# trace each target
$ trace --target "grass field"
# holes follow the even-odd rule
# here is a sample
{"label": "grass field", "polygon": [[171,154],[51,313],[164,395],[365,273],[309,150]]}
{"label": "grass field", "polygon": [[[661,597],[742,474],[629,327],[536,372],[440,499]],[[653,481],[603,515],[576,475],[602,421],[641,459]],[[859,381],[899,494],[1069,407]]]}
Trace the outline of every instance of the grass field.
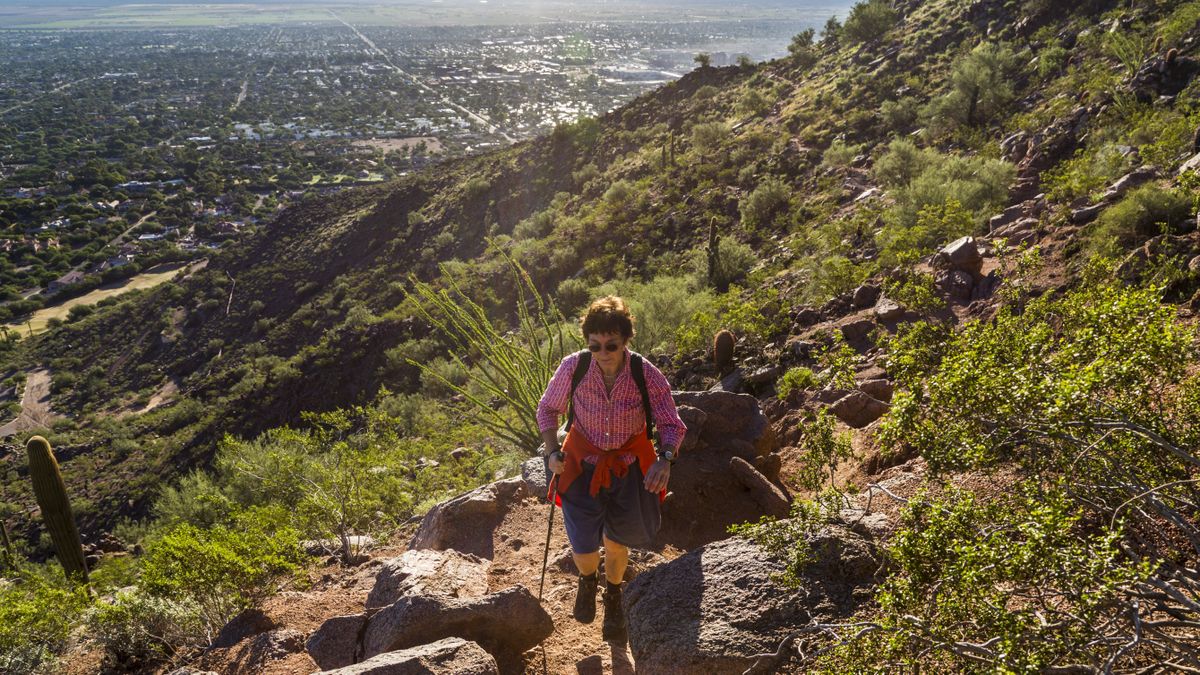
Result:
{"label": "grass field", "polygon": [[29,336],[32,329],[33,335],[45,331],[49,321],[56,318],[65,321],[71,308],[78,305],[92,305],[110,297],[114,297],[131,291],[153,287],[170,280],[185,264],[173,264],[159,268],[152,272],[142,273],[120,283],[98,288],[84,295],[66,301],[60,304],[44,308],[35,312],[28,321],[19,323],[10,323],[6,326],[16,331],[23,337]]}

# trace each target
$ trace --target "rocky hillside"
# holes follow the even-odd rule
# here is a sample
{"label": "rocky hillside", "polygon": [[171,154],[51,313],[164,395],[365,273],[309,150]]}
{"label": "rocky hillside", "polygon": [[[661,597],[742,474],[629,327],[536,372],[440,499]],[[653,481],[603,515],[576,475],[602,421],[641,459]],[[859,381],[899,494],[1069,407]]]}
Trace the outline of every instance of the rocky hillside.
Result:
{"label": "rocky hillside", "polygon": [[[274,542],[329,536],[328,514],[342,515],[342,531],[393,537],[387,548],[306,573],[309,587],[264,601],[259,579],[204,619],[214,631],[236,609],[257,604],[217,637],[177,639],[137,657],[225,670],[297,672],[379,660],[469,664],[479,672],[551,669],[687,672],[1029,669],[1050,672],[1169,672],[1197,668],[1200,534],[1195,508],[1200,409],[1193,322],[1200,284],[1197,182],[1200,2],[1081,2],[1068,10],[1043,0],[865,1],[820,35],[797,35],[790,57],[755,66],[698,70],[598,120],[583,120],[535,141],[282,213],[248,248],[216,254],[203,270],[25,342],[6,356],[9,370],[50,369],[53,440],[89,547],[104,568],[101,534],[111,531],[148,549],[140,585],[152,598],[196,592],[163,570],[176,552],[253,531]],[[521,282],[509,259],[568,313],[605,291],[630,297],[640,318],[637,345],[671,376],[691,430],[665,523],[663,549],[637,562],[626,596],[631,652],[601,645],[597,631],[569,619],[571,569],[559,531],[544,603],[534,591],[546,513],[535,474],[500,481],[531,448],[511,448],[471,421],[470,386],[489,371],[473,354],[447,358],[451,338],[423,320],[412,291],[419,282],[460,289],[502,331],[516,325]],[[46,557],[20,446],[10,447],[5,482],[9,529],[27,534],[29,558]],[[309,489],[330,476],[327,447],[373,476],[365,502],[348,508]],[[707,345],[721,327],[739,336],[731,363],[714,364]],[[112,635],[73,656],[114,662]],[[781,518],[729,535],[725,528],[764,516]],[[506,630],[508,616],[527,617],[525,632]],[[449,492],[484,483],[478,491],[439,503]]]}

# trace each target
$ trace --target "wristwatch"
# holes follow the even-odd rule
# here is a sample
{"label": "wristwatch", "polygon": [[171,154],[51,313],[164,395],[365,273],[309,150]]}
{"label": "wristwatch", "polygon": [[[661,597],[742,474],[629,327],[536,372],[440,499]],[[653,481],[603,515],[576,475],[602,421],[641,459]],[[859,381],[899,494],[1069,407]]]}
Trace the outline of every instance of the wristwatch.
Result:
{"label": "wristwatch", "polygon": [[673,465],[677,457],[677,455],[675,451],[671,449],[667,449],[658,453],[658,457],[667,461]]}

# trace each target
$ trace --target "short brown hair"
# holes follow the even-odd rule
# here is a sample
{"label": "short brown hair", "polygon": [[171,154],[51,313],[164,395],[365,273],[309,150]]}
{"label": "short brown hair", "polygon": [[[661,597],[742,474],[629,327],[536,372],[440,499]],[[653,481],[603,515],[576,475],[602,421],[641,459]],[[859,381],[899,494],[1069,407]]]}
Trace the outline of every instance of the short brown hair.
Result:
{"label": "short brown hair", "polygon": [[627,341],[635,335],[634,324],[635,319],[624,300],[617,296],[610,295],[597,299],[591,303],[581,320],[581,327],[584,339],[593,334],[619,334]]}

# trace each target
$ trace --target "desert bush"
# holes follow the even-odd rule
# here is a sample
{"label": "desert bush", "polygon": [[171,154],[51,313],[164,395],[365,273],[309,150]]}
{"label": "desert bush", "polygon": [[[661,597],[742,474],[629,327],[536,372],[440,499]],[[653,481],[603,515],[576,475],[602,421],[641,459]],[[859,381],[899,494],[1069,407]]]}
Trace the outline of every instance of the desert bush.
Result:
{"label": "desert bush", "polygon": [[766,96],[756,88],[750,88],[739,97],[736,107],[739,114],[760,116],[765,114],[770,111],[773,104],[772,100]]}
{"label": "desert bush", "polygon": [[608,282],[593,290],[593,298],[611,294],[620,295],[628,302],[636,319],[636,334],[633,343],[638,352],[649,354],[657,351],[674,352],[676,348],[675,335],[680,326],[697,312],[711,312],[714,300],[710,291],[697,289],[695,281],[685,276],[661,275],[646,283],[629,280],[620,280]]}
{"label": "desert bush", "polygon": [[819,383],[818,379],[811,369],[804,367],[795,367],[789,369],[779,380],[776,385],[777,397],[782,400],[788,397],[792,391],[800,390],[818,387]]}
{"label": "desert bush", "polygon": [[991,210],[1003,203],[1007,198],[1009,186],[1015,176],[1015,167],[1005,161],[973,156],[943,154],[931,149],[918,149],[907,140],[897,139],[890,144],[888,151],[876,162],[876,174],[884,185],[892,189],[896,204],[884,214],[888,224],[906,228],[916,225],[921,211],[931,206],[939,207],[954,199],[966,211],[981,222],[983,218],[992,215]]}
{"label": "desert bush", "polygon": [[[1192,506],[1200,497],[1200,486],[1189,477],[1200,463],[1193,450],[1200,439],[1200,379],[1190,372],[1197,356],[1191,329],[1176,322],[1175,309],[1161,302],[1161,290],[1104,283],[1099,274],[1089,273],[1085,286],[1060,297],[1039,296],[1019,311],[1006,308],[993,320],[968,323],[957,331],[920,324],[890,343],[888,371],[897,374],[898,390],[878,436],[886,452],[920,452],[932,470],[931,490],[904,499],[875,489],[877,498],[895,498],[905,503],[901,525],[886,549],[888,576],[876,592],[876,607],[853,622],[814,627],[804,670],[845,672],[888,667],[896,670],[1074,672],[1138,667],[1142,663],[1192,663],[1198,640],[1173,628],[1200,618],[1200,572],[1178,561],[1200,554],[1200,530]],[[797,503],[813,518],[788,520],[757,534],[792,557],[802,574],[806,562],[801,522],[821,526],[834,512]],[[975,493],[946,486],[945,478],[963,471],[993,475],[993,488]]]}
{"label": "desert bush", "polygon": [[703,247],[693,249],[689,255],[689,264],[692,274],[693,285],[698,288],[709,286],[718,290],[727,289],[732,284],[743,280],[751,269],[758,264],[758,257],[751,246],[730,237],[718,237],[716,263],[710,274],[707,249]]}
{"label": "desert bush", "polygon": [[271,593],[276,579],[298,572],[305,557],[299,546],[299,537],[296,531],[287,528],[269,532],[252,522],[241,522],[235,527],[221,526],[205,529],[186,524],[175,527],[149,546],[143,564],[143,586],[148,593],[180,602],[194,603],[209,641],[221,627],[239,611],[261,600]]}
{"label": "desert bush", "polygon": [[205,627],[201,618],[200,607],[189,599],[177,599],[152,595],[136,589],[119,591],[111,601],[98,603],[87,614],[86,623],[89,633],[105,650],[105,659],[110,667],[126,670],[145,670],[167,659],[181,649],[204,646]]}
{"label": "desert bush", "polygon": [[881,104],[880,109],[881,118],[888,129],[898,133],[902,133],[911,128],[916,122],[919,116],[919,104],[916,98],[911,96],[904,96],[899,99],[886,101]]}
{"label": "desert bush", "polygon": [[71,585],[58,568],[25,566],[8,580],[0,582],[0,672],[21,674],[53,671],[59,655],[67,645],[71,630],[88,603],[88,596],[84,587]]}
{"label": "desert bush", "polygon": [[847,41],[853,43],[860,43],[873,41],[880,38],[895,26],[900,16],[887,0],[867,0],[858,3],[852,7],[841,29],[841,36]]}
{"label": "desert bush", "polygon": [[1093,229],[1088,236],[1089,248],[1098,253],[1118,253],[1156,234],[1177,231],[1194,216],[1192,196],[1181,190],[1166,189],[1151,183],[1130,192],[1120,201],[1102,212]]}
{"label": "desert bush", "polygon": [[897,264],[920,256],[936,247],[973,232],[976,227],[976,220],[972,213],[964,209],[956,199],[950,198],[945,203],[925,206],[917,214],[916,222],[911,227],[896,221],[887,221],[876,239],[881,251],[880,256],[885,265]]}
{"label": "desert bush", "polygon": [[550,210],[543,210],[517,223],[512,232],[515,239],[538,239],[546,237],[554,229],[554,213]]}
{"label": "desert bush", "polygon": [[739,205],[743,225],[749,229],[753,229],[770,224],[773,218],[779,213],[786,210],[790,203],[791,191],[787,184],[777,178],[771,177],[762,181]]}
{"label": "desert bush", "polygon": [[815,33],[814,29],[810,28],[795,35],[789,43],[788,48],[792,60],[800,69],[807,69],[814,65],[818,59],[818,55],[814,46],[814,41]]}
{"label": "desert bush", "polygon": [[[419,316],[449,342],[448,356],[477,376],[470,381],[482,395],[450,382],[443,382],[465,398],[481,424],[505,441],[528,452],[535,452],[541,441],[536,420],[536,409],[546,382],[550,380],[562,357],[573,350],[582,340],[576,333],[564,329],[565,320],[555,305],[545,300],[523,268],[505,252],[500,252],[514,280],[517,317],[513,330],[506,332],[494,323],[483,306],[466,295],[455,279],[443,275],[447,288],[440,289],[412,277],[413,289],[408,297]],[[427,363],[409,362],[429,373]]]}
{"label": "desert bush", "polygon": [[568,315],[578,310],[590,301],[590,286],[580,278],[571,278],[561,281],[557,287],[556,296],[558,300],[558,304]]}
{"label": "desert bush", "polygon": [[951,90],[946,94],[930,102],[925,115],[930,118],[931,126],[939,130],[946,131],[962,126],[971,127],[988,123],[1008,106],[1015,96],[1012,79],[1018,67],[1018,58],[1008,47],[992,43],[983,43],[976,47],[972,52],[955,63],[951,76]]}
{"label": "desert bush", "polygon": [[862,155],[865,145],[861,144],[849,144],[842,140],[835,140],[824,152],[822,158],[822,166],[827,167],[843,167],[851,165],[857,156]]}
{"label": "desert bush", "polygon": [[1105,144],[1080,150],[1072,157],[1065,160],[1043,173],[1043,181],[1047,188],[1047,197],[1057,202],[1068,202],[1081,197],[1095,197],[1107,186],[1131,168],[1129,157],[1113,144]]}
{"label": "desert bush", "polygon": [[702,156],[706,156],[719,150],[730,134],[729,126],[722,122],[710,122],[693,125],[691,133],[692,145]]}

